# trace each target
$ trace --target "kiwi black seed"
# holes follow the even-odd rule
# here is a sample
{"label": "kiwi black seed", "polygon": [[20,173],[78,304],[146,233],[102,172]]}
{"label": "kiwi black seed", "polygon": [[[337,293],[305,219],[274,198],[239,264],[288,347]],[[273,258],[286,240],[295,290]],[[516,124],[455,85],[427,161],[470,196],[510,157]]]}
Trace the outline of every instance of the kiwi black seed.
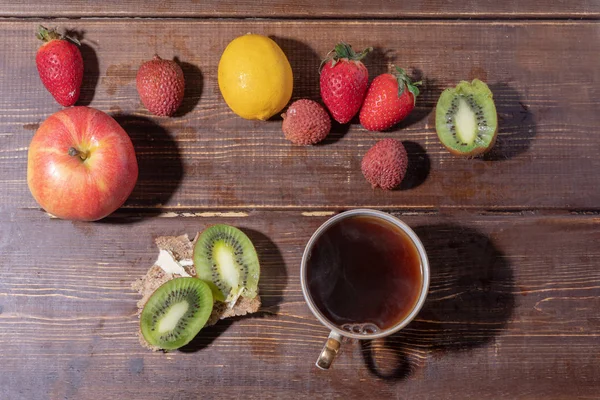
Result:
{"label": "kiwi black seed", "polygon": [[140,328],[143,336],[148,343],[161,349],[170,350],[179,348],[190,342],[205,325],[213,309],[213,297],[210,287],[200,279],[190,277],[174,278],[165,283],[154,292],[145,305],[140,317]]}
{"label": "kiwi black seed", "polygon": [[218,289],[218,293],[213,293],[216,299],[227,303],[234,304],[238,297],[254,298],[256,296],[260,272],[260,267],[255,248],[249,238],[240,230],[231,226],[221,224],[211,226],[202,232],[196,242],[194,249],[194,264],[199,278],[213,283]]}
{"label": "kiwi black seed", "polygon": [[480,80],[476,79],[471,82],[462,81],[454,88],[449,88],[443,91],[438,101],[436,109],[436,130],[439,138],[443,145],[451,152],[458,155],[475,156],[486,152],[494,145],[497,133],[497,114],[492,93],[486,84]]}

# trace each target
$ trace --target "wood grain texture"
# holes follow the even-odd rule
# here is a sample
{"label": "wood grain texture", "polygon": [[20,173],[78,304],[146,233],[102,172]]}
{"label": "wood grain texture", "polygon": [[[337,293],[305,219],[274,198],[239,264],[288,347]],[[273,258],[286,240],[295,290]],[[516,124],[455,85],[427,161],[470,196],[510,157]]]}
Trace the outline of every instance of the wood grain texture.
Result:
{"label": "wood grain texture", "polygon": [[[93,106],[114,115],[133,138],[140,165],[140,180],[125,208],[217,209],[236,208],[260,208],[337,209],[360,206],[417,209],[474,208],[528,209],[532,208],[597,209],[600,204],[600,136],[594,133],[599,125],[600,77],[598,66],[600,23],[542,22],[335,22],[261,21],[250,22],[166,20],[162,21],[85,20],[64,22],[63,27],[79,31],[87,70],[80,104]],[[322,145],[308,147],[294,146],[283,138],[280,119],[264,122],[242,120],[229,110],[219,92],[216,76],[219,55],[232,38],[250,31],[273,36],[288,55],[295,74],[294,98],[319,98],[318,63],[338,39],[345,39],[359,49],[371,44],[377,48],[366,60],[372,77],[386,71],[391,62],[405,67],[426,81],[414,114],[390,133],[369,133],[357,124],[337,128]],[[0,25],[6,40],[2,51],[0,146],[0,201],[21,208],[37,208],[27,189],[25,171],[28,143],[42,120],[60,108],[41,85],[33,60],[38,44],[33,34],[38,22],[4,21]],[[454,157],[441,146],[435,133],[434,108],[442,88],[476,77],[486,80],[493,90],[500,120],[499,139],[492,153],[481,159],[470,160]],[[134,83],[138,65],[156,52],[165,58],[179,57],[187,77],[187,97],[177,118],[154,118],[141,106]],[[399,191],[372,190],[360,172],[360,159],[379,138],[394,137],[404,141],[410,156],[409,175]]]}
{"label": "wood grain texture", "polygon": [[172,0],[161,1],[157,0],[145,1],[143,8],[135,0],[98,2],[94,1],[59,0],[51,4],[42,2],[34,7],[23,7],[21,3],[0,0],[0,17],[109,17],[229,17],[340,18],[526,18],[600,18],[600,4],[593,0],[561,1],[528,0],[524,1],[514,0],[499,1],[491,0],[466,0],[458,2],[452,2],[441,0],[421,0],[415,1],[375,0],[366,4],[350,0],[327,0],[323,1],[299,0],[295,1],[283,0],[243,1],[195,0],[180,1]]}
{"label": "wood grain texture", "polygon": [[[187,20],[150,19],[2,20],[0,26],[4,40],[0,53],[0,291],[0,400],[43,399],[334,398],[398,399],[597,398],[600,388],[600,247],[600,200],[599,71],[600,3],[592,0],[565,1],[375,1],[368,7],[353,1],[176,2],[162,1],[106,3],[65,1],[29,6],[0,0],[0,17],[191,17]],[[328,332],[309,311],[301,294],[299,265],[304,246],[313,231],[335,211],[362,206],[391,210],[415,229],[428,251],[432,270],[431,295],[417,319],[399,334],[373,342],[347,341],[331,371],[319,371],[313,365]],[[241,120],[229,111],[220,95],[215,75],[220,54],[230,40],[249,31],[272,36],[287,53],[295,74],[294,98],[318,98],[318,61],[341,38],[357,47],[376,46],[366,62],[372,77],[385,71],[393,61],[425,79],[424,91],[412,116],[398,128],[385,134],[368,133],[355,122],[348,128],[337,126],[324,145],[297,148],[283,139],[278,118],[265,123]],[[38,209],[26,186],[27,145],[41,121],[60,108],[41,85],[33,60],[38,44],[33,34],[38,23],[64,26],[81,39],[86,76],[79,104],[94,106],[115,116],[133,138],[140,165],[140,182],[120,212],[99,223],[77,223],[52,219]],[[129,288],[132,281],[144,274],[157,255],[154,237],[196,232],[215,222],[240,226],[255,243],[262,265],[260,289],[264,307],[257,316],[225,321],[205,330],[184,350],[166,354],[146,352],[137,342],[136,293]],[[446,87],[475,77],[488,81],[494,93],[500,119],[500,136],[494,151],[483,159],[465,160],[450,156],[437,141],[432,113],[439,94]],[[171,119],[152,117],[141,105],[134,86],[137,67],[156,52],[165,58],[177,57],[186,75],[186,98],[179,114]],[[410,154],[410,172],[400,191],[373,191],[360,175],[360,159],[367,149],[384,136],[403,140]],[[199,20],[195,17],[265,17],[271,20]],[[593,21],[516,21],[537,18],[582,18]],[[423,21],[366,21],[362,18],[430,19]],[[440,21],[453,18],[505,19],[501,21]],[[318,21],[323,18],[355,18],[351,20]]]}
{"label": "wood grain texture", "polygon": [[[0,340],[3,353],[0,380],[0,399],[174,399],[227,397],[232,398],[334,398],[528,398],[594,398],[600,388],[600,315],[600,273],[598,268],[600,232],[600,218],[585,216],[572,217],[431,215],[398,215],[416,230],[428,252],[432,270],[430,294],[422,312],[406,329],[388,339],[369,342],[347,341],[332,370],[324,373],[313,365],[328,332],[309,312],[302,298],[298,269],[305,242],[327,216],[305,216],[298,212],[250,212],[245,216],[111,219],[98,223],[77,223],[52,219],[37,211],[3,208],[0,212]],[[152,239],[159,235],[192,234],[212,223],[227,223],[241,227],[254,241],[262,264],[260,286],[264,306],[259,316],[225,321],[205,330],[183,351],[164,354],[147,352],[137,342],[136,294],[128,286],[146,271],[158,254]]]}

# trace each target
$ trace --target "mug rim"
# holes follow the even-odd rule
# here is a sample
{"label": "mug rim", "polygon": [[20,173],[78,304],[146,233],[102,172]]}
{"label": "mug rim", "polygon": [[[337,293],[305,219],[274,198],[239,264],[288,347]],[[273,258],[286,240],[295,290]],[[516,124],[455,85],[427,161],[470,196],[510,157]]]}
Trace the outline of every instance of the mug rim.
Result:
{"label": "mug rim", "polygon": [[[342,212],[330,218],[322,224],[317,229],[312,235],[306,245],[302,256],[300,273],[303,296],[313,315],[324,325],[341,336],[357,339],[375,339],[388,336],[402,329],[412,321],[420,311],[424,304],[429,290],[430,275],[429,262],[424,246],[414,231],[404,222],[398,218],[388,213],[382,211],[369,209],[354,209]],[[306,277],[308,257],[316,241],[330,226],[339,221],[346,218],[359,215],[369,216],[382,219],[393,224],[407,234],[417,249],[421,263],[422,281],[421,289],[418,300],[409,314],[395,325],[384,331],[371,334],[359,334],[342,330],[327,319],[315,305],[309,290]]]}

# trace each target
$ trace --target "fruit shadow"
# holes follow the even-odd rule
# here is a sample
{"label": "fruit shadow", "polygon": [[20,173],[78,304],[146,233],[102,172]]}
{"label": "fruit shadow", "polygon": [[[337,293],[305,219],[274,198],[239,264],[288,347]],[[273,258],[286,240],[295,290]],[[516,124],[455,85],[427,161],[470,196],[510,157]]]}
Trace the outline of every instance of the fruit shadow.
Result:
{"label": "fruit shadow", "polygon": [[[419,365],[423,352],[443,354],[452,351],[467,351],[487,344],[505,328],[515,305],[513,290],[514,285],[512,269],[507,259],[500,250],[496,248],[489,238],[474,229],[448,224],[420,226],[414,229],[427,251],[430,264],[430,291],[423,308],[414,321],[402,330],[388,337],[374,341],[361,341],[362,354],[368,370],[375,376],[387,381],[397,381],[407,378]],[[376,357],[379,352],[386,353],[386,357]]]}
{"label": "fruit shadow", "polygon": [[252,318],[264,318],[272,315],[276,315],[283,298],[283,294],[287,285],[287,273],[284,261],[281,253],[276,244],[272,242],[270,238],[258,231],[242,227],[240,229],[248,236],[254,245],[259,259],[261,270],[261,275],[259,281],[259,294],[261,297],[261,306],[258,312],[242,316],[231,317],[226,319],[220,320],[214,325],[203,329],[192,341],[178,350],[182,352],[197,352],[207,347],[230,327],[234,322],[245,319]]}
{"label": "fruit shadow", "polygon": [[261,298],[261,306],[258,313],[248,315],[248,317],[274,315],[278,313],[279,309],[287,283],[287,272],[285,263],[281,252],[276,244],[268,237],[264,234],[258,231],[241,227],[240,229],[248,236],[254,245],[259,258],[260,268],[259,291]]}
{"label": "fruit shadow", "polygon": [[321,61],[321,57],[309,46],[305,43],[294,39],[275,36],[270,36],[281,48],[286,55],[292,68],[294,88],[291,101],[292,102],[299,99],[310,99],[321,103],[320,90],[320,73],[319,68]]}
{"label": "fruit shadow", "polygon": [[82,106],[87,106],[92,102],[99,79],[100,72],[99,69],[99,63],[96,52],[87,42],[85,38],[85,30],[66,30],[65,35],[78,40],[80,43],[79,49],[81,53],[84,65],[83,79],[79,98],[75,105]]}
{"label": "fruit shadow", "polygon": [[216,324],[202,329],[188,344],[178,349],[178,351],[185,353],[194,353],[202,350],[210,345],[230,327],[234,322],[232,318],[219,320]]}
{"label": "fruit shadow", "polygon": [[341,124],[336,121],[332,119],[331,121],[332,123],[330,132],[324,140],[314,145],[317,146],[322,146],[329,145],[335,143],[339,141],[349,132],[351,125],[349,124]]}
{"label": "fruit shadow", "polygon": [[496,142],[490,151],[482,156],[482,159],[489,161],[497,161],[508,160],[528,150],[537,132],[534,115],[529,106],[526,105],[519,92],[511,86],[505,83],[489,84],[490,89],[494,95],[495,103],[498,115],[498,131]]}
{"label": "fruit shadow", "polygon": [[[137,182],[125,205],[132,206],[138,209],[151,208],[158,208],[167,203],[179,186],[183,176],[183,165],[179,149],[175,140],[166,129],[150,119],[138,116],[125,114],[111,115],[123,128],[131,138],[137,157],[139,173]],[[111,218],[100,220],[110,223],[129,223],[138,222],[142,218],[119,218],[118,213]]]}
{"label": "fruit shadow", "polygon": [[430,159],[424,148],[418,143],[410,141],[402,141],[403,144],[407,152],[408,158],[408,166],[406,174],[397,190],[401,191],[416,188],[426,181],[430,171],[431,165]]}
{"label": "fruit shadow", "polygon": [[174,60],[182,69],[184,76],[185,84],[184,97],[182,103],[174,115],[174,117],[179,117],[184,116],[192,111],[198,103],[201,97],[203,89],[203,76],[201,70],[195,65],[185,62],[180,61],[176,56]]}
{"label": "fruit shadow", "polygon": [[[387,49],[375,46],[372,51],[368,53],[362,61],[368,70],[370,83],[375,77],[391,71],[391,66],[396,64],[395,52],[391,49]],[[358,48],[354,51],[362,51],[363,49]]]}

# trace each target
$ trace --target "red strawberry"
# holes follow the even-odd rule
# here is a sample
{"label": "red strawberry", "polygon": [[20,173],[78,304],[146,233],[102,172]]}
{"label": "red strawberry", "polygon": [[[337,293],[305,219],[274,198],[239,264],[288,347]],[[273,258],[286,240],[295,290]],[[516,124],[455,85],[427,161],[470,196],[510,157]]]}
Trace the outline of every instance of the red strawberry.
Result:
{"label": "red strawberry", "polygon": [[397,67],[394,74],[389,73],[380,75],[374,79],[369,88],[359,116],[361,125],[368,130],[373,131],[382,131],[390,128],[401,121],[408,116],[415,106],[416,98],[419,94],[419,90],[416,85],[420,85],[421,82],[413,83],[403,69]]}
{"label": "red strawberry", "polygon": [[66,37],[58,33],[54,29],[49,30],[42,26],[39,26],[36,36],[41,40],[45,42],[38,50],[36,56],[36,63],[39,74],[43,84],[59,104],[66,107],[74,105],[79,98],[84,69],[83,60],[78,47],[79,42],[74,39]]}
{"label": "red strawberry", "polygon": [[357,54],[348,44],[341,42],[331,51],[323,62],[320,77],[320,88],[322,100],[329,110],[335,120],[342,124],[350,121],[359,111],[364,99],[368,85],[368,71],[361,61],[373,48],[368,48]]}

